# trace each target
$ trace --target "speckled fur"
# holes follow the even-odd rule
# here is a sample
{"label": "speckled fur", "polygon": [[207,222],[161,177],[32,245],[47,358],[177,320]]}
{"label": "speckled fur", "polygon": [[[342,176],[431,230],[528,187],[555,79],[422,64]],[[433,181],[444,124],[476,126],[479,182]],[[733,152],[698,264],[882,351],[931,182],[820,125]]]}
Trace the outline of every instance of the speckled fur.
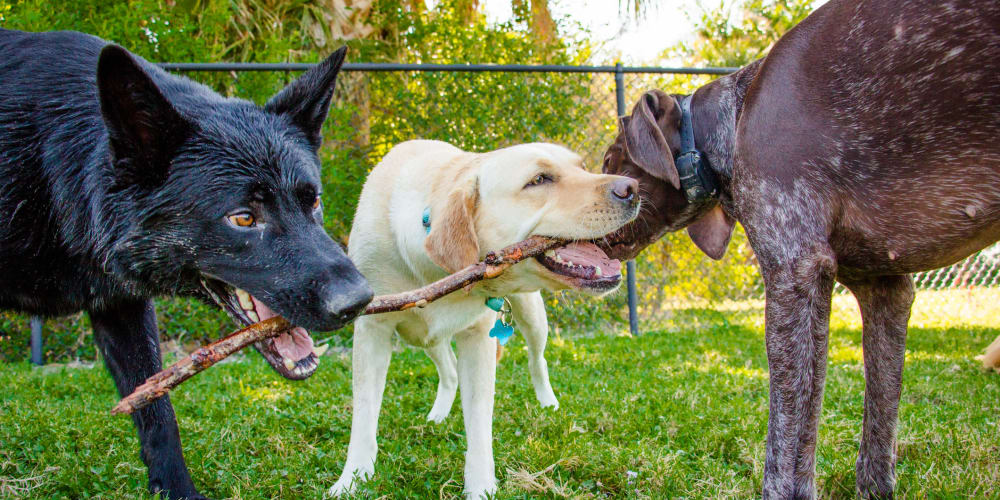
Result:
{"label": "speckled fur", "polygon": [[[907,323],[914,295],[911,273],[951,264],[1000,239],[1000,52],[1000,2],[948,1],[831,0],[786,34],[765,58],[695,91],[692,105],[696,142],[707,155],[723,186],[720,202],[724,211],[744,225],[767,287],[766,340],[770,372],[770,406],[763,497],[768,499],[815,498],[815,447],[825,373],[831,290],[836,279],[856,295],[862,314],[866,388],[860,449],[856,466],[858,494],[865,498],[892,498],[895,481],[896,432]],[[632,256],[664,231],[683,228],[701,216],[678,202],[676,191],[643,175],[620,150],[619,140],[608,152],[605,170],[639,178],[644,205],[653,207],[616,242],[617,257]],[[668,144],[677,133],[675,122],[660,123]]]}

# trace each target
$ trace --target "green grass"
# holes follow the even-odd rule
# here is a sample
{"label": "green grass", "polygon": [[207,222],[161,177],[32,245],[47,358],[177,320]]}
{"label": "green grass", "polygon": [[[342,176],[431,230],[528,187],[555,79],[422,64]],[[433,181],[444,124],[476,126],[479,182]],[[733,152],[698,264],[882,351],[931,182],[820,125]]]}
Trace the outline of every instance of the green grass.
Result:
{"label": "green grass", "polygon": [[[529,380],[521,341],[515,339],[499,367],[494,433],[500,498],[682,498],[753,498],[758,494],[763,469],[768,380],[760,309],[753,305],[725,313],[677,312],[673,320],[690,313],[702,319],[699,329],[672,326],[670,317],[659,323],[660,328],[637,338],[615,336],[612,331],[589,338],[552,339],[547,353],[554,387],[562,405],[558,411],[538,409]],[[179,417],[187,461],[201,492],[217,498],[318,498],[337,479],[346,453],[350,423],[350,359],[344,354],[327,355],[315,377],[298,383],[281,380],[255,353],[205,372],[176,390],[173,401]],[[1000,376],[982,371],[973,359],[1000,331],[989,324],[997,316],[970,311],[996,309],[994,297],[976,297],[979,306],[951,317],[924,313],[919,303],[911,323],[899,431],[898,495],[902,498],[1000,498]],[[32,367],[18,362],[0,365],[0,489],[10,496],[41,498],[125,498],[145,495],[145,475],[130,419],[107,415],[116,398],[110,378],[102,368]],[[464,444],[459,402],[443,426],[425,423],[437,382],[432,364],[422,353],[406,350],[394,354],[380,425],[380,452],[374,479],[365,485],[358,498],[450,498],[461,494]],[[850,297],[838,297],[830,344],[830,358],[818,452],[817,481],[822,498],[853,497],[854,463],[861,426],[863,389],[859,322]]]}

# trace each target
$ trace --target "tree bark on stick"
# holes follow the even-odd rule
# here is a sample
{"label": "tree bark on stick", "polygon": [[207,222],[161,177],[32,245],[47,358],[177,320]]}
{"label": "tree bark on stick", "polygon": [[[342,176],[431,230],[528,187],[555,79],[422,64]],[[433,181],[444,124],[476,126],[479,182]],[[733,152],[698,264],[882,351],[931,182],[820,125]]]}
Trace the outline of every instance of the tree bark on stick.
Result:
{"label": "tree bark on stick", "polygon": [[[112,415],[129,414],[148,405],[181,383],[234,353],[256,342],[278,335],[294,326],[285,318],[278,316],[254,324],[198,349],[178,362],[150,377],[131,394],[122,399],[111,411]],[[494,278],[511,266],[523,260],[540,254],[566,242],[549,238],[534,236],[496,252],[489,253],[483,261],[465,268],[440,280],[415,290],[394,294],[375,297],[362,314],[375,314],[405,310],[415,307],[422,307],[437,299],[481,280]]]}

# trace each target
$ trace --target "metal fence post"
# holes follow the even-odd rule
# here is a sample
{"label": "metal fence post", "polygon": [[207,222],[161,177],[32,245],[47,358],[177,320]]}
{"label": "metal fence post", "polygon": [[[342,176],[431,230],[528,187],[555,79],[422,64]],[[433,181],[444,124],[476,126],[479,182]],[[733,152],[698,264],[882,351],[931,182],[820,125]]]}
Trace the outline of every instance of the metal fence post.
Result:
{"label": "metal fence post", "polygon": [[35,316],[30,318],[31,340],[31,362],[36,365],[43,365],[44,363],[43,357],[42,334],[43,322],[42,318]]}
{"label": "metal fence post", "polygon": [[[628,300],[630,333],[634,336],[638,336],[637,297],[635,270],[635,264],[634,260],[629,260],[626,264],[626,272]],[[624,117],[626,112],[624,90],[624,78],[623,65],[619,61],[615,67],[615,85],[617,105],[617,113],[619,118]]]}

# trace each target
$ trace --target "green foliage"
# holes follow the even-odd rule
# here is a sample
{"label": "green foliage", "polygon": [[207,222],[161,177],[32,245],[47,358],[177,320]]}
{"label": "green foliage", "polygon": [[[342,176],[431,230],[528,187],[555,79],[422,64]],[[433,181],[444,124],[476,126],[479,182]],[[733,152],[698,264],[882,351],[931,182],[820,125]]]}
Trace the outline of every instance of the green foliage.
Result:
{"label": "green foliage", "polygon": [[[414,138],[442,139],[469,150],[484,151],[520,142],[543,141],[578,144],[586,141],[586,131],[578,126],[594,114],[593,103],[588,101],[590,77],[577,74],[516,75],[492,73],[348,73],[342,74],[333,108],[324,128],[325,146],[321,151],[325,224],[332,237],[346,243],[358,196],[367,173],[394,144]],[[1,27],[34,31],[69,29],[86,32],[116,42],[150,61],[210,61],[307,62],[321,60],[333,47],[319,47],[316,38],[305,34],[318,0],[196,0],[175,2],[162,0],[105,1],[0,0]],[[583,62],[589,53],[586,45],[569,46],[560,40],[540,47],[521,18],[502,25],[488,25],[482,15],[467,19],[460,0],[441,1],[432,11],[412,11],[404,1],[386,0],[374,5],[367,22],[382,29],[383,35],[351,42],[350,61],[537,63],[570,64]],[[160,300],[158,306],[166,337],[192,342],[210,338],[233,325],[213,308],[190,301]],[[187,75],[225,94],[263,103],[295,75],[273,72],[195,73]],[[86,339],[88,324],[80,316],[46,324],[47,359],[93,358],[93,346]],[[6,313],[0,327],[0,356],[18,360],[27,355],[27,318]],[[591,318],[597,310],[582,315]]]}
{"label": "green foliage", "polygon": [[691,43],[683,42],[669,50],[668,54],[682,56],[685,61],[697,66],[702,65],[739,67],[764,56],[774,43],[786,32],[811,13],[817,0],[723,0],[715,8],[703,10],[697,23],[695,40]]}
{"label": "green foliage", "polygon": [[[768,377],[760,308],[752,308],[726,326],[652,331],[640,338],[567,339],[552,342],[546,352],[559,410],[542,410],[534,399],[522,339],[514,337],[499,365],[493,431],[500,499],[549,498],[759,498],[765,453]],[[172,393],[189,467],[200,491],[213,498],[319,498],[336,481],[344,462],[350,430],[350,359],[345,355],[325,355],[315,376],[301,383],[282,380],[255,354],[207,370]],[[16,485],[29,488],[9,496],[24,498],[152,498],[145,493],[146,470],[139,458],[137,439],[130,419],[106,414],[118,397],[106,370],[63,367],[32,368],[21,363],[0,365],[0,395],[0,488]],[[999,498],[996,432],[1000,390],[996,374],[983,372],[973,358],[1000,330],[956,320],[913,328],[909,335],[898,439],[898,498]],[[457,498],[461,494],[465,444],[459,400],[441,426],[425,422],[438,383],[433,365],[421,351],[407,349],[393,355],[379,426],[379,453],[375,476],[354,498]],[[854,465],[861,428],[864,389],[861,332],[854,304],[835,309],[816,465],[819,498],[854,499]],[[996,307],[983,315],[983,322],[994,322]]]}
{"label": "green foliage", "polygon": [[[484,151],[520,142],[549,141],[566,144],[584,155],[592,169],[599,165],[604,149],[617,133],[613,81],[606,75],[412,72],[408,73],[342,73],[335,101],[324,129],[326,143],[321,152],[326,230],[345,244],[358,196],[368,172],[395,143],[417,138],[446,140],[468,150]],[[29,30],[72,29],[104,36],[153,61],[318,61],[333,48],[327,30],[317,36],[318,10],[327,0],[155,0],[105,1],[0,0],[0,27]],[[463,0],[442,0],[432,10],[416,9],[406,0],[384,0],[374,4],[365,22],[377,29],[371,37],[350,41],[350,61],[582,64],[591,55],[587,43],[558,40],[542,46],[531,31],[531,9],[515,9],[515,20],[491,26]],[[752,253],[739,227],[722,262],[709,261],[682,232],[669,235],[641,255],[637,262],[641,316],[644,320],[687,317],[673,310],[762,294]],[[672,54],[682,54],[691,65],[739,65],[759,57],[785,31],[810,11],[812,0],[751,0],[727,3],[700,16],[696,41],[671,48]],[[601,300],[570,293],[546,294],[555,331],[576,335],[623,329],[626,297],[623,292]],[[216,309],[187,301],[162,300],[158,303],[166,336],[196,340],[212,337],[232,326]],[[226,95],[243,97],[261,103],[296,75],[274,72],[189,74]],[[93,356],[93,349],[85,339],[86,324],[79,317],[49,323],[47,337],[54,359]],[[629,105],[650,87],[686,94],[710,80],[702,76],[634,77],[626,84]],[[16,360],[27,354],[27,319],[9,313],[0,324],[0,355]]]}

